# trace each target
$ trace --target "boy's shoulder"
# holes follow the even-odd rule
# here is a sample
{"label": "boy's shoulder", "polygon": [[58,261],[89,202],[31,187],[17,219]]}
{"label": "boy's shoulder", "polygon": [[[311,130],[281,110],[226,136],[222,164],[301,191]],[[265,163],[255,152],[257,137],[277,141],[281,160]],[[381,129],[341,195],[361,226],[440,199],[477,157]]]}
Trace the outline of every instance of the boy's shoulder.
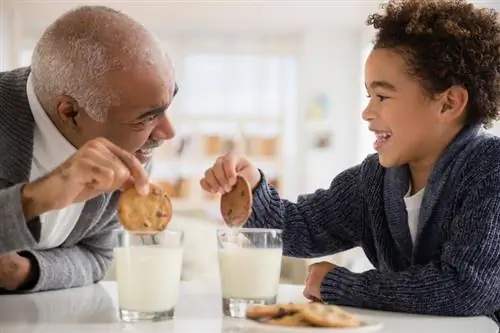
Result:
{"label": "boy's shoulder", "polygon": [[500,137],[486,132],[483,132],[474,137],[457,155],[456,159],[457,161],[456,165],[464,171],[468,170],[475,171],[472,173],[478,175],[486,173],[490,173],[496,171],[500,171]]}

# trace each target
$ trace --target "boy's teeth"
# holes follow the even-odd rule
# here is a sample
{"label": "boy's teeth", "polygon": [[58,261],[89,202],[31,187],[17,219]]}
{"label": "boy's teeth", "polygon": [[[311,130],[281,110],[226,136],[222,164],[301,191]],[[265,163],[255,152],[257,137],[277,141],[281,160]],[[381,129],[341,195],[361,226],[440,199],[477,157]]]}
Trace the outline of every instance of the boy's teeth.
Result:
{"label": "boy's teeth", "polygon": [[392,134],[388,132],[383,132],[385,133],[376,133],[377,138],[380,139],[388,139]]}

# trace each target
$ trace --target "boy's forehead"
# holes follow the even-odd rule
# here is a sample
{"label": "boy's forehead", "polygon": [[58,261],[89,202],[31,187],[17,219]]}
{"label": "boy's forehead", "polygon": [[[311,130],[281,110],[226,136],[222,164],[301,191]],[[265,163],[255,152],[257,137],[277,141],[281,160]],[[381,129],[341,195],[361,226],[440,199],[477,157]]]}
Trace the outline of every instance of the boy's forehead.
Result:
{"label": "boy's forehead", "polygon": [[[385,82],[394,86],[408,78],[406,64],[403,58],[394,52],[386,49],[375,49],[369,55],[365,64],[365,81],[368,86],[378,82]],[[382,86],[379,83],[378,86]]]}

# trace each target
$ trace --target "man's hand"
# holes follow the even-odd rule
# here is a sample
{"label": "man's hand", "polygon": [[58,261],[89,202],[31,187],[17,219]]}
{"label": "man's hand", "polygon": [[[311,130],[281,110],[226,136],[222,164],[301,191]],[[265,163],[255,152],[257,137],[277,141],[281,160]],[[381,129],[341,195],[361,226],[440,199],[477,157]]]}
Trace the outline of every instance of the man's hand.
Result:
{"label": "man's hand", "polygon": [[308,275],[305,284],[305,288],[303,292],[304,297],[312,301],[317,302],[322,302],[320,290],[321,284],[326,274],[336,267],[335,265],[329,262],[321,262],[310,265],[308,268]]}
{"label": "man's hand", "polygon": [[0,256],[0,288],[7,289],[5,290],[13,291],[17,289],[25,283],[28,278],[30,274],[31,265],[30,260],[26,258],[21,256],[14,252],[12,252]]}
{"label": "man's hand", "polygon": [[148,175],[139,161],[135,156],[103,138],[99,138],[89,141],[72,156],[48,175],[36,181],[26,184],[23,188],[22,196],[23,200],[23,209],[26,219],[29,220],[47,211],[61,209],[73,203],[87,201],[104,192],[110,192],[130,186],[135,186],[141,194],[147,195],[149,191]]}

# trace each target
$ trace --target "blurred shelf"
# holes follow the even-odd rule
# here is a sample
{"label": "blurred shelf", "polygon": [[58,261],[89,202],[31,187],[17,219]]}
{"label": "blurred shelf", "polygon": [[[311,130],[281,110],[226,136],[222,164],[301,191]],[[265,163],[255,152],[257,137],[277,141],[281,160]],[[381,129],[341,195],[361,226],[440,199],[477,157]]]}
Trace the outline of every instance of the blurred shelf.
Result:
{"label": "blurred shelf", "polygon": [[[152,179],[165,187],[172,199],[174,212],[204,211],[217,215],[219,211],[219,198],[210,198],[201,188],[198,181],[203,176],[206,169],[212,166],[218,157],[230,151],[247,157],[254,165],[263,170],[268,178],[278,189],[283,182],[283,174],[282,137],[284,129],[283,112],[277,115],[259,111],[251,114],[206,113],[202,115],[172,113],[171,118],[176,127],[177,135],[155,151],[153,159]],[[256,114],[265,116],[252,116]]]}

